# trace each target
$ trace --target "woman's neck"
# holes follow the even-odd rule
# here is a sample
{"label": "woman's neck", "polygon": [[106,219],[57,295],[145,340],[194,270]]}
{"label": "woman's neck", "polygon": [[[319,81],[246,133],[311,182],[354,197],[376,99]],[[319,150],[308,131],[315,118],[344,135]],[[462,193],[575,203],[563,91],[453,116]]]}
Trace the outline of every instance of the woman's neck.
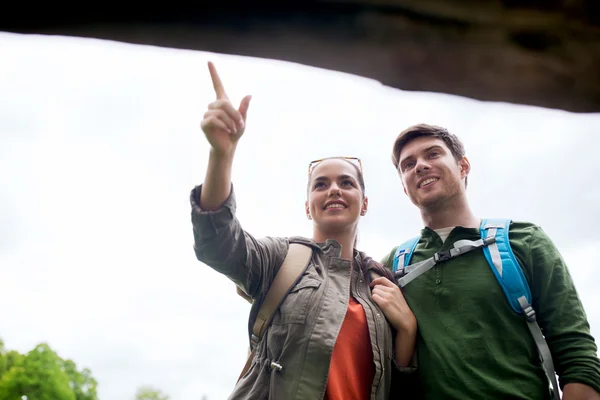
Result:
{"label": "woman's neck", "polygon": [[349,260],[353,260],[354,256],[354,250],[356,238],[356,232],[354,229],[343,232],[329,232],[331,233],[323,232],[315,227],[313,230],[313,239],[317,242],[324,242],[329,239],[337,241],[341,246],[342,249],[341,254],[341,258]]}

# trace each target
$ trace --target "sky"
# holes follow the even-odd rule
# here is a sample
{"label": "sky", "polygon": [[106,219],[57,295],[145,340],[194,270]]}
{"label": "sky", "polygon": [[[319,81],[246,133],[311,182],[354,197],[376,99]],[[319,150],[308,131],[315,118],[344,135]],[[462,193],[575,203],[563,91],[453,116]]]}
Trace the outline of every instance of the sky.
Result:
{"label": "sky", "polygon": [[26,352],[45,341],[61,356],[93,370],[102,400],[132,400],[137,387],[148,384],[161,389],[174,400],[223,399],[230,393],[246,358],[248,304],[236,295],[234,284],[195,259],[188,193],[204,179],[209,147],[198,125],[208,105],[215,97],[206,65],[208,60],[215,62],[230,98],[237,105],[244,95],[252,94],[246,131],[239,144],[232,174],[241,224],[255,236],[311,235],[311,226],[304,213],[308,162],[324,156],[353,155],[363,160],[369,209],[360,226],[359,248],[377,259],[422,228],[419,212],[408,200],[390,160],[391,147],[398,132],[413,124],[423,122],[444,126],[463,140],[472,166],[468,190],[472,208],[479,217],[504,217],[537,223],[549,234],[566,260],[596,338],[600,338],[600,272],[596,255],[600,244],[600,188],[597,184],[600,114],[577,114],[522,105],[478,101],[444,94],[409,92],[387,87],[374,80],[298,64],[270,60],[67,37],[0,33],[0,292],[0,335],[7,348]]}

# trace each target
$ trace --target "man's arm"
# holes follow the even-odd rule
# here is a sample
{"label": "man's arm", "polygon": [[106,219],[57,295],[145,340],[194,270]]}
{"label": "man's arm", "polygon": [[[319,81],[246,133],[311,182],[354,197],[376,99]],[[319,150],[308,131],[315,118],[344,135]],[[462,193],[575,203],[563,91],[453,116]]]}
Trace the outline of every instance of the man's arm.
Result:
{"label": "man's arm", "polygon": [[584,384],[576,383],[571,383],[566,385],[565,386],[563,392],[563,400],[600,400],[600,394],[591,387]]}
{"label": "man's arm", "polygon": [[591,334],[587,317],[567,267],[558,250],[550,239],[541,228],[534,226],[527,229],[530,233],[528,258],[526,264],[531,282],[533,305],[536,311],[538,322],[543,332],[551,352],[556,371],[562,387],[565,399],[600,399],[600,361],[597,355],[597,346]]}

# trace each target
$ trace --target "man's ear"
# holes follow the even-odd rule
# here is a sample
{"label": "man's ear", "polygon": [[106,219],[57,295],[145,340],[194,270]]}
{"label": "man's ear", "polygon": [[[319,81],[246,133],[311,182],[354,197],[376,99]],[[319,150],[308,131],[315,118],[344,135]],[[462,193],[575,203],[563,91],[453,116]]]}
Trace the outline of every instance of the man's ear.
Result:
{"label": "man's ear", "polygon": [[467,157],[463,156],[458,162],[459,170],[460,170],[461,178],[466,178],[470,172],[471,166],[469,161]]}

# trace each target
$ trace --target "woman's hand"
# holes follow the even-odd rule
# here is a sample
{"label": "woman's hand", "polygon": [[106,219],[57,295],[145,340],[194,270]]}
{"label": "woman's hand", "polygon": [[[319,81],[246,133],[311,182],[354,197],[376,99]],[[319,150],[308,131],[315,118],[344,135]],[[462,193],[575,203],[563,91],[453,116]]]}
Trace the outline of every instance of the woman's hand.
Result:
{"label": "woman's hand", "polygon": [[250,95],[243,98],[238,109],[233,106],[226,93],[222,82],[213,63],[209,61],[208,66],[216,96],[216,100],[208,105],[208,109],[201,123],[201,128],[212,148],[212,152],[216,155],[221,156],[232,156],[239,140],[245,130],[247,114],[251,97]]}
{"label": "woman's hand", "polygon": [[201,127],[211,147],[204,184],[200,195],[199,204],[202,209],[208,211],[218,210],[230,195],[231,189],[231,177],[234,155],[237,144],[245,129],[247,113],[251,96],[244,97],[238,109],[234,108],[227,96],[220,78],[213,64],[209,61],[208,66],[217,99],[209,105],[201,123]]}
{"label": "woman's hand", "polygon": [[410,309],[399,287],[388,279],[384,277],[377,277],[371,283],[372,293],[372,297],[375,302],[382,310],[389,323],[400,333],[404,333],[415,334],[417,327],[417,323],[416,318]]}
{"label": "woman's hand", "polygon": [[416,343],[417,325],[416,318],[408,306],[402,293],[399,287],[388,279],[384,277],[377,277],[371,282],[372,294],[372,298],[382,310],[386,318],[389,322],[397,331],[394,341],[394,358],[397,365],[401,367],[408,367],[411,363],[414,353]]}

